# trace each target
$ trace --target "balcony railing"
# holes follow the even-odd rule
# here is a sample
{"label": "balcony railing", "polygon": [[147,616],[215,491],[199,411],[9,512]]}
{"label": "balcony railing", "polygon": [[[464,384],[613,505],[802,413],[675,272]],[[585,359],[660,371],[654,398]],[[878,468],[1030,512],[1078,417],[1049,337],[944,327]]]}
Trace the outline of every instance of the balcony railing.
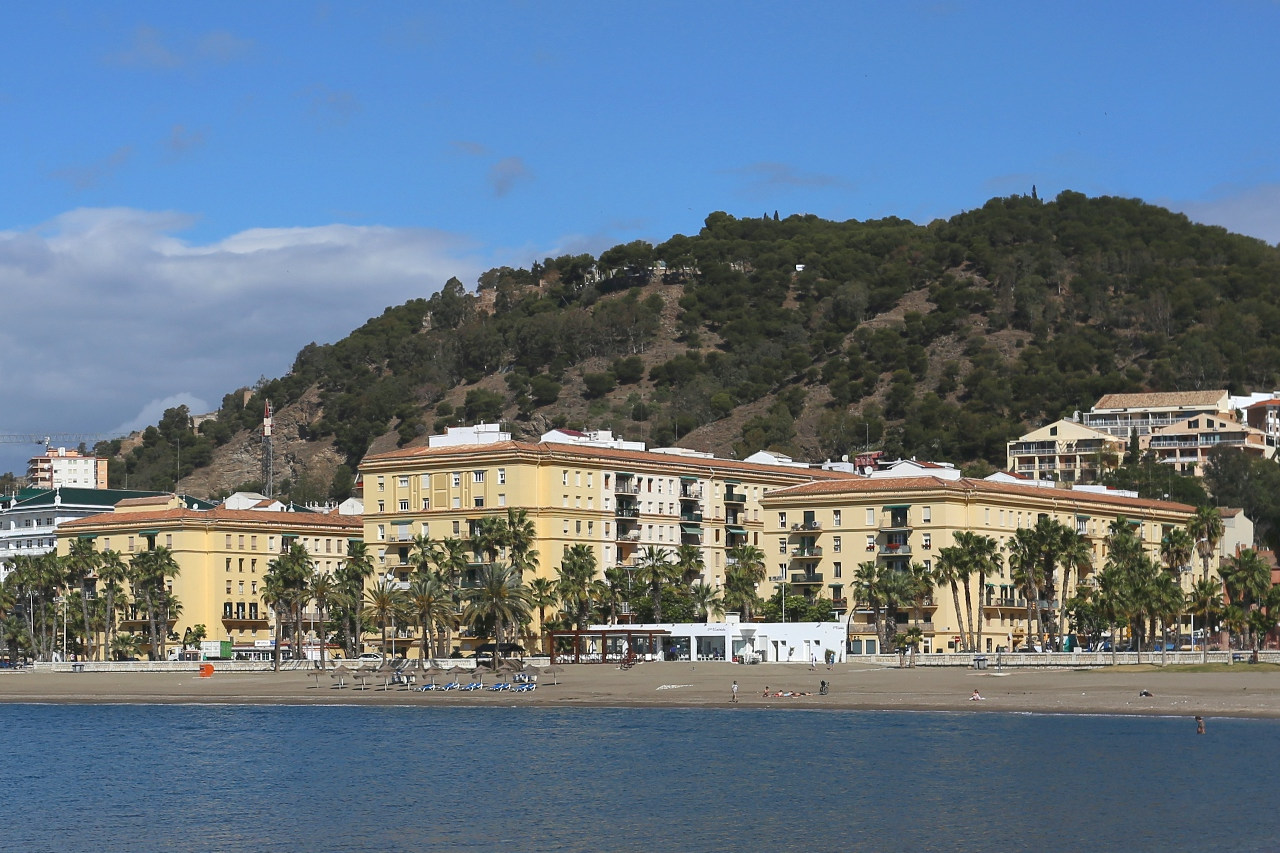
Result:
{"label": "balcony railing", "polygon": [[815,520],[811,520],[792,524],[791,529],[793,532],[804,531],[816,531],[821,529],[821,522]]}
{"label": "balcony railing", "polygon": [[811,558],[818,558],[822,556],[822,547],[798,547],[791,549],[791,557],[806,559]]}
{"label": "balcony railing", "polygon": [[639,541],[640,537],[640,533],[638,530],[626,531],[619,530],[616,537],[617,541],[626,542],[632,542]]}
{"label": "balcony railing", "polygon": [[731,490],[726,490],[724,499],[726,503],[746,503],[746,497],[745,493],[738,493]]}
{"label": "balcony railing", "polygon": [[879,553],[884,556],[891,556],[910,555],[912,552],[911,545],[903,543],[901,544],[888,543],[880,546]]}
{"label": "balcony railing", "polygon": [[637,518],[639,514],[639,510],[633,507],[617,507],[615,510],[615,517],[620,518]]}
{"label": "balcony railing", "polygon": [[703,514],[699,512],[693,513],[683,513],[679,516],[681,521],[687,523],[702,523],[703,519]]}
{"label": "balcony railing", "polygon": [[823,581],[823,574],[819,573],[793,573],[790,577],[790,583],[793,585],[810,585],[821,584]]}
{"label": "balcony railing", "polygon": [[832,604],[833,608],[839,610],[846,610],[848,607],[848,599],[845,597],[840,597],[838,598],[832,598]]}
{"label": "balcony railing", "polygon": [[999,597],[988,599],[984,606],[988,607],[1005,608],[1016,608],[1025,609],[1027,603],[1022,599]]}
{"label": "balcony railing", "polygon": [[701,500],[703,495],[703,490],[701,486],[682,486],[679,496],[681,500]]}
{"label": "balcony railing", "polygon": [[616,482],[614,490],[615,494],[630,495],[636,495],[640,494],[640,486],[637,484],[633,484],[629,481],[624,481],[620,480]]}

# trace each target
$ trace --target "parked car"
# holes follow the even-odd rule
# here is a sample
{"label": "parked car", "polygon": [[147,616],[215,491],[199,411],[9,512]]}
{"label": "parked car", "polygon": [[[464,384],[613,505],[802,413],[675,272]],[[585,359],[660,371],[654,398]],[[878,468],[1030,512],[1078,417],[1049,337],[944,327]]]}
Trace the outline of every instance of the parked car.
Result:
{"label": "parked car", "polygon": [[366,652],[361,654],[358,659],[363,662],[382,661],[382,656],[377,653]]}

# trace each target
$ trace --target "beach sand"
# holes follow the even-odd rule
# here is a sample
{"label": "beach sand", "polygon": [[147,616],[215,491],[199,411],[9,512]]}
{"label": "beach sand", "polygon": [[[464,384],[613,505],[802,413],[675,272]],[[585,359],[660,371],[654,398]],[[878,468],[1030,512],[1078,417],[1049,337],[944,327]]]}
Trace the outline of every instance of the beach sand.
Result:
{"label": "beach sand", "polygon": [[[841,663],[832,670],[785,664],[746,666],[725,663],[651,662],[623,671],[611,665],[569,665],[557,676],[542,674],[535,692],[417,692],[396,686],[384,691],[376,679],[368,690],[337,689],[327,673],[317,680],[305,671],[230,673],[201,678],[195,673],[56,673],[29,671],[0,671],[0,702],[77,703],[133,703],[451,705],[525,705],[547,707],[709,707],[1072,713],[1280,718],[1280,667],[1239,665],[1216,671],[1179,671],[1143,666],[1074,670],[1018,669],[980,672],[961,668],[888,669]],[[766,684],[771,691],[806,692],[810,695],[787,697],[762,696]],[[731,705],[731,682],[739,682],[739,703]],[[821,680],[831,683],[828,696],[818,695]],[[969,701],[974,689],[980,690],[983,701]]]}

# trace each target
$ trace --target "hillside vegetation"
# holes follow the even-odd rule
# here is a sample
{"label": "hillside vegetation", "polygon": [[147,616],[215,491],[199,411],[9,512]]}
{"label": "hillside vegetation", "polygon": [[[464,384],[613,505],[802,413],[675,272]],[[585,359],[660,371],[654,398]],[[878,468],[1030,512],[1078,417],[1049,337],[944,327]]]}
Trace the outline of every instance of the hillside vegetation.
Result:
{"label": "hillside vegetation", "polygon": [[[247,484],[244,464],[216,473],[232,447],[244,458],[260,421],[264,398],[293,417],[277,470],[296,500],[350,492],[352,470],[366,451],[413,443],[447,426],[500,419],[526,437],[553,425],[612,429],[623,436],[741,456],[767,447],[811,459],[852,454],[867,446],[982,468],[1003,465],[1005,441],[1030,427],[1088,407],[1108,392],[1228,388],[1237,393],[1280,386],[1280,250],[1139,201],[1064,192],[1051,202],[1020,196],[993,199],[979,209],[920,226],[901,219],[837,222],[801,215],[744,219],[713,212],[699,234],[617,246],[599,255],[553,257],[528,269],[490,269],[470,293],[455,278],[434,296],[391,307],[335,344],[305,346],[287,375],[226,396],[216,417],[193,432],[172,412],[136,444],[103,447],[120,454],[111,480],[138,488],[171,488],[180,444],[182,475],[216,492]],[[298,452],[298,444],[322,443],[335,452],[323,457]],[[331,459],[326,470],[309,470],[298,460]]]}

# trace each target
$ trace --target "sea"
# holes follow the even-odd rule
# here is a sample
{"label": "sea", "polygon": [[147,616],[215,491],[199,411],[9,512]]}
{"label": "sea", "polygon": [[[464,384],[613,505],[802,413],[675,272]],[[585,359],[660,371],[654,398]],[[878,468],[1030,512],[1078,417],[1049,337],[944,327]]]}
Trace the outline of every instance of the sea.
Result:
{"label": "sea", "polygon": [[31,851],[680,851],[1207,851],[1280,850],[1275,774],[1280,764],[1280,721],[1209,718],[1202,737],[1191,718],[839,711],[772,708],[663,709],[0,704],[0,850]]}

